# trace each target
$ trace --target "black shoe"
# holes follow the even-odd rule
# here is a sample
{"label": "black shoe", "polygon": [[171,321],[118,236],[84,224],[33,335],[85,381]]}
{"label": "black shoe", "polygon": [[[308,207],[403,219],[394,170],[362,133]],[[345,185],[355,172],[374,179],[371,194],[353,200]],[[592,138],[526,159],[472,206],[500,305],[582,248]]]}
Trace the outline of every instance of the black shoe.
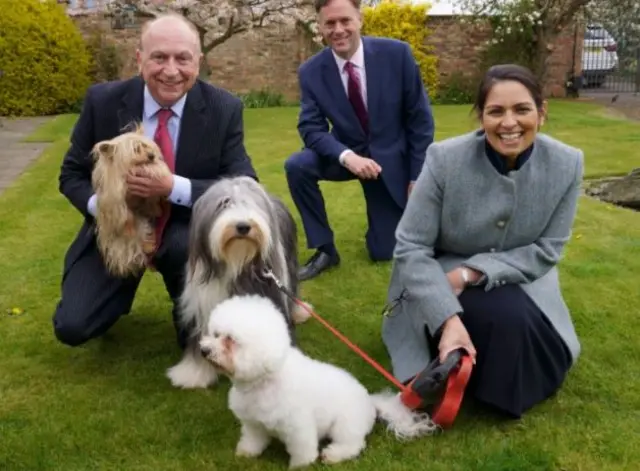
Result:
{"label": "black shoe", "polygon": [[303,281],[311,279],[317,276],[324,271],[334,266],[338,266],[340,263],[340,258],[337,253],[330,255],[321,251],[317,251],[299,271],[298,274],[299,281]]}

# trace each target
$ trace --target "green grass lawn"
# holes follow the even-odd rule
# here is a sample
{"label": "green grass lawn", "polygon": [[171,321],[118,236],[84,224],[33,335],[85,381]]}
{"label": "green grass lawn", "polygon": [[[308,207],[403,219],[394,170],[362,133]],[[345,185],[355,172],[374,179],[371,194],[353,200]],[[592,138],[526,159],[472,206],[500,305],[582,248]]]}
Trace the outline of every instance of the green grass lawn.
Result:
{"label": "green grass lawn", "polygon": [[[228,382],[208,391],[173,390],[163,372],[179,359],[170,318],[170,304],[157,274],[148,274],[142,282],[132,313],[121,320],[106,337],[72,350],[55,342],[50,318],[58,298],[63,256],[82,219],[57,190],[57,174],[75,116],[61,116],[37,131],[30,139],[52,142],[39,161],[0,197],[0,355],[0,470],[98,470],[268,470],[283,469],[288,461],[281,446],[274,446],[259,460],[237,459],[232,455],[240,429],[226,406]],[[560,268],[566,301],[572,311],[583,348],[582,356],[559,395],[530,412],[520,422],[505,422],[465,407],[452,430],[441,435],[401,444],[378,425],[360,459],[334,468],[372,470],[578,470],[582,471],[635,470],[640,462],[640,344],[638,337],[640,294],[640,214],[582,197],[572,240]],[[359,185],[355,183],[322,185],[343,260],[341,268],[303,285],[303,296],[327,319],[388,369],[389,363],[380,338],[380,311],[385,297],[390,265],[369,263],[363,241],[366,220]],[[625,121],[594,105],[553,101],[545,131],[585,150],[588,177],[624,173],[640,165],[640,123]],[[246,110],[247,146],[263,182],[294,208],[286,189],[282,161],[301,146],[295,127],[296,108]],[[384,378],[312,318],[299,328],[301,345],[313,356],[349,369],[373,391],[391,386]],[[472,129],[476,125],[465,106],[439,106],[435,108],[437,140]],[[14,306],[26,309],[23,316],[9,317],[3,312]],[[301,250],[303,260],[310,252]]]}

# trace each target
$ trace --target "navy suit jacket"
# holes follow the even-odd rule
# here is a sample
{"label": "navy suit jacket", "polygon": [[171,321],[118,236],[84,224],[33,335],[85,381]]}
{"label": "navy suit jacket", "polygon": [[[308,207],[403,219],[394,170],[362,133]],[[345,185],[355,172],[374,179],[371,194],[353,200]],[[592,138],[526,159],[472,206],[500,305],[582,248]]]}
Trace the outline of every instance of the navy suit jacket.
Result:
{"label": "navy suit jacket", "polygon": [[393,39],[362,36],[367,86],[367,103],[370,130],[368,136],[363,130],[349,101],[341,80],[339,70],[330,48],[325,48],[300,66],[298,73],[301,93],[301,107],[298,125],[298,130],[306,148],[315,151],[321,158],[336,162],[343,151],[349,149],[360,155],[372,158],[382,166],[381,176],[393,198],[402,208],[406,205],[408,184],[417,179],[422,168],[428,147],[434,140],[434,122],[428,97],[425,91],[418,66],[407,43]]}
{"label": "navy suit jacket", "polygon": [[[245,175],[258,179],[244,145],[243,108],[241,100],[224,90],[198,80],[187,94],[182,120],[175,164],[175,173],[191,180],[193,204],[216,179],[224,176]],[[81,113],[70,138],[70,146],[64,158],[59,177],[59,190],[84,217],[84,222],[67,255],[64,267],[68,268],[95,236],[94,227],[95,222],[87,207],[89,199],[93,193],[91,178],[93,163],[90,153],[95,143],[110,139],[128,130],[131,124],[142,122],[144,82],[140,76],[126,80],[95,84],[88,89]],[[172,204],[171,219],[189,222],[191,215],[191,207]]]}

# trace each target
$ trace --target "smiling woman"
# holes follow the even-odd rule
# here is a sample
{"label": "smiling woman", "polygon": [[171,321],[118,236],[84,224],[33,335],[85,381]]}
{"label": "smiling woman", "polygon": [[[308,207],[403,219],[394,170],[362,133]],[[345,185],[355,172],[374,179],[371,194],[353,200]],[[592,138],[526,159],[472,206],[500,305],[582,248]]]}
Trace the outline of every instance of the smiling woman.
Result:
{"label": "smiling woman", "polygon": [[490,68],[481,84],[474,107],[482,124],[489,149],[499,153],[510,169],[516,168],[518,156],[523,160],[530,154],[536,134],[544,123],[547,111],[547,103],[543,100],[542,91],[534,76],[526,69],[516,66],[499,66]]}
{"label": "smiling woman", "polygon": [[517,65],[501,65],[490,68],[479,86],[475,107],[481,126],[480,130],[435,143],[428,149],[425,163],[398,228],[389,302],[404,296],[385,320],[383,338],[391,357],[395,375],[402,381],[409,381],[437,356],[441,362],[454,350],[463,349],[475,360],[474,372],[467,389],[472,397],[514,418],[551,396],[558,390],[580,353],[580,344],[560,289],[557,267],[573,225],[583,172],[583,152],[538,132],[546,116],[546,106],[539,85],[531,72]]}

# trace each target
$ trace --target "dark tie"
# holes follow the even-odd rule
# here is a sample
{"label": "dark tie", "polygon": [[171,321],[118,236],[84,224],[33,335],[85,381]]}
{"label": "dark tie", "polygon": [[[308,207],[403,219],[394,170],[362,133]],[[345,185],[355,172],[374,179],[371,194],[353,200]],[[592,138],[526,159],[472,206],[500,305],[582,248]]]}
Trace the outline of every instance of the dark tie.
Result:
{"label": "dark tie", "polygon": [[368,133],[368,114],[364,102],[362,94],[362,89],[360,79],[351,62],[347,62],[344,67],[348,75],[348,96],[350,101],[365,133]]}
{"label": "dark tie", "polygon": [[[158,123],[154,138],[155,141],[159,146],[165,161],[172,173],[175,173],[175,164],[172,140],[167,125],[169,119],[174,113],[169,109],[162,109],[157,113]],[[168,220],[170,214],[171,204],[167,201],[163,208],[163,212],[156,224],[156,252],[160,245],[164,229]]]}

